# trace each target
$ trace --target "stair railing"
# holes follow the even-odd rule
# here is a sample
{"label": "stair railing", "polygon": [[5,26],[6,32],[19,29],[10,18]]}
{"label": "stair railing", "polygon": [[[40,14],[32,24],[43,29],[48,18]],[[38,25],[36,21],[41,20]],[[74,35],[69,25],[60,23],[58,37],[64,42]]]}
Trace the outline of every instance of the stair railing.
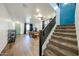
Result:
{"label": "stair railing", "polygon": [[39,55],[42,56],[42,47],[44,43],[46,40],[46,39],[50,33],[56,22],[56,17],[54,17],[46,27],[42,30],[40,30],[40,34],[39,47]]}

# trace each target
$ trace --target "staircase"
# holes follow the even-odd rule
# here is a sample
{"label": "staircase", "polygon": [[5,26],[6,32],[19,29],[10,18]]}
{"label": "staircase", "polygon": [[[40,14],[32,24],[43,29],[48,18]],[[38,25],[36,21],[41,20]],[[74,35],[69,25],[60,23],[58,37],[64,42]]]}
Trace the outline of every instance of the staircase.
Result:
{"label": "staircase", "polygon": [[77,56],[78,54],[78,50],[77,43],[76,34],[75,25],[61,25],[63,26],[58,25],[55,30],[49,41],[49,42],[46,47],[47,48],[43,51],[43,55],[46,56]]}

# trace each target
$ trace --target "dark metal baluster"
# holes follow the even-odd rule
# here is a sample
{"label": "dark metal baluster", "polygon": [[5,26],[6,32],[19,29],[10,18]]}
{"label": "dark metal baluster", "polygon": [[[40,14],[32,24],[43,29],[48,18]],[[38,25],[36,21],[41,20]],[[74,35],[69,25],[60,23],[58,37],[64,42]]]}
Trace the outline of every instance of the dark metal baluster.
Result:
{"label": "dark metal baluster", "polygon": [[40,31],[40,35],[39,48],[39,55],[42,56],[42,46],[44,43],[50,32],[54,26],[56,22],[55,18],[56,20],[56,17],[53,18],[55,19],[52,19],[48,25],[42,30]]}

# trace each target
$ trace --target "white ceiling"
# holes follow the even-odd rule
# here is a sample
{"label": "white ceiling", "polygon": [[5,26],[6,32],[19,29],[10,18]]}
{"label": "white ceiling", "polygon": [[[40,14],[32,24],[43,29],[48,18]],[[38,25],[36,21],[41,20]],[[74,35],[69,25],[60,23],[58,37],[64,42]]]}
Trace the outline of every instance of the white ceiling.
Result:
{"label": "white ceiling", "polygon": [[36,10],[37,8],[40,9],[40,13],[45,17],[46,17],[52,13],[54,12],[54,8],[53,10],[52,7],[47,3],[25,3],[27,4],[19,3],[8,3],[4,4],[6,8],[8,11],[8,12],[12,18],[15,18],[19,20],[24,22],[24,18],[25,20],[26,16],[30,16],[29,15],[33,18],[31,19],[35,19],[34,15],[37,15]]}

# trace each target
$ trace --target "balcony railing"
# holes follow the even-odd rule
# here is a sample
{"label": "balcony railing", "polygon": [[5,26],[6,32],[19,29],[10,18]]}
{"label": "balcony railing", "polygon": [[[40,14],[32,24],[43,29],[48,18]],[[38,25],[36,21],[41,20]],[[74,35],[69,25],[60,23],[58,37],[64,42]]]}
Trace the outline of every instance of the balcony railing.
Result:
{"label": "balcony railing", "polygon": [[41,57],[42,53],[42,46],[46,40],[46,39],[54,26],[56,22],[56,17],[54,17],[46,27],[42,30],[40,30],[40,35],[39,48],[39,54]]}

